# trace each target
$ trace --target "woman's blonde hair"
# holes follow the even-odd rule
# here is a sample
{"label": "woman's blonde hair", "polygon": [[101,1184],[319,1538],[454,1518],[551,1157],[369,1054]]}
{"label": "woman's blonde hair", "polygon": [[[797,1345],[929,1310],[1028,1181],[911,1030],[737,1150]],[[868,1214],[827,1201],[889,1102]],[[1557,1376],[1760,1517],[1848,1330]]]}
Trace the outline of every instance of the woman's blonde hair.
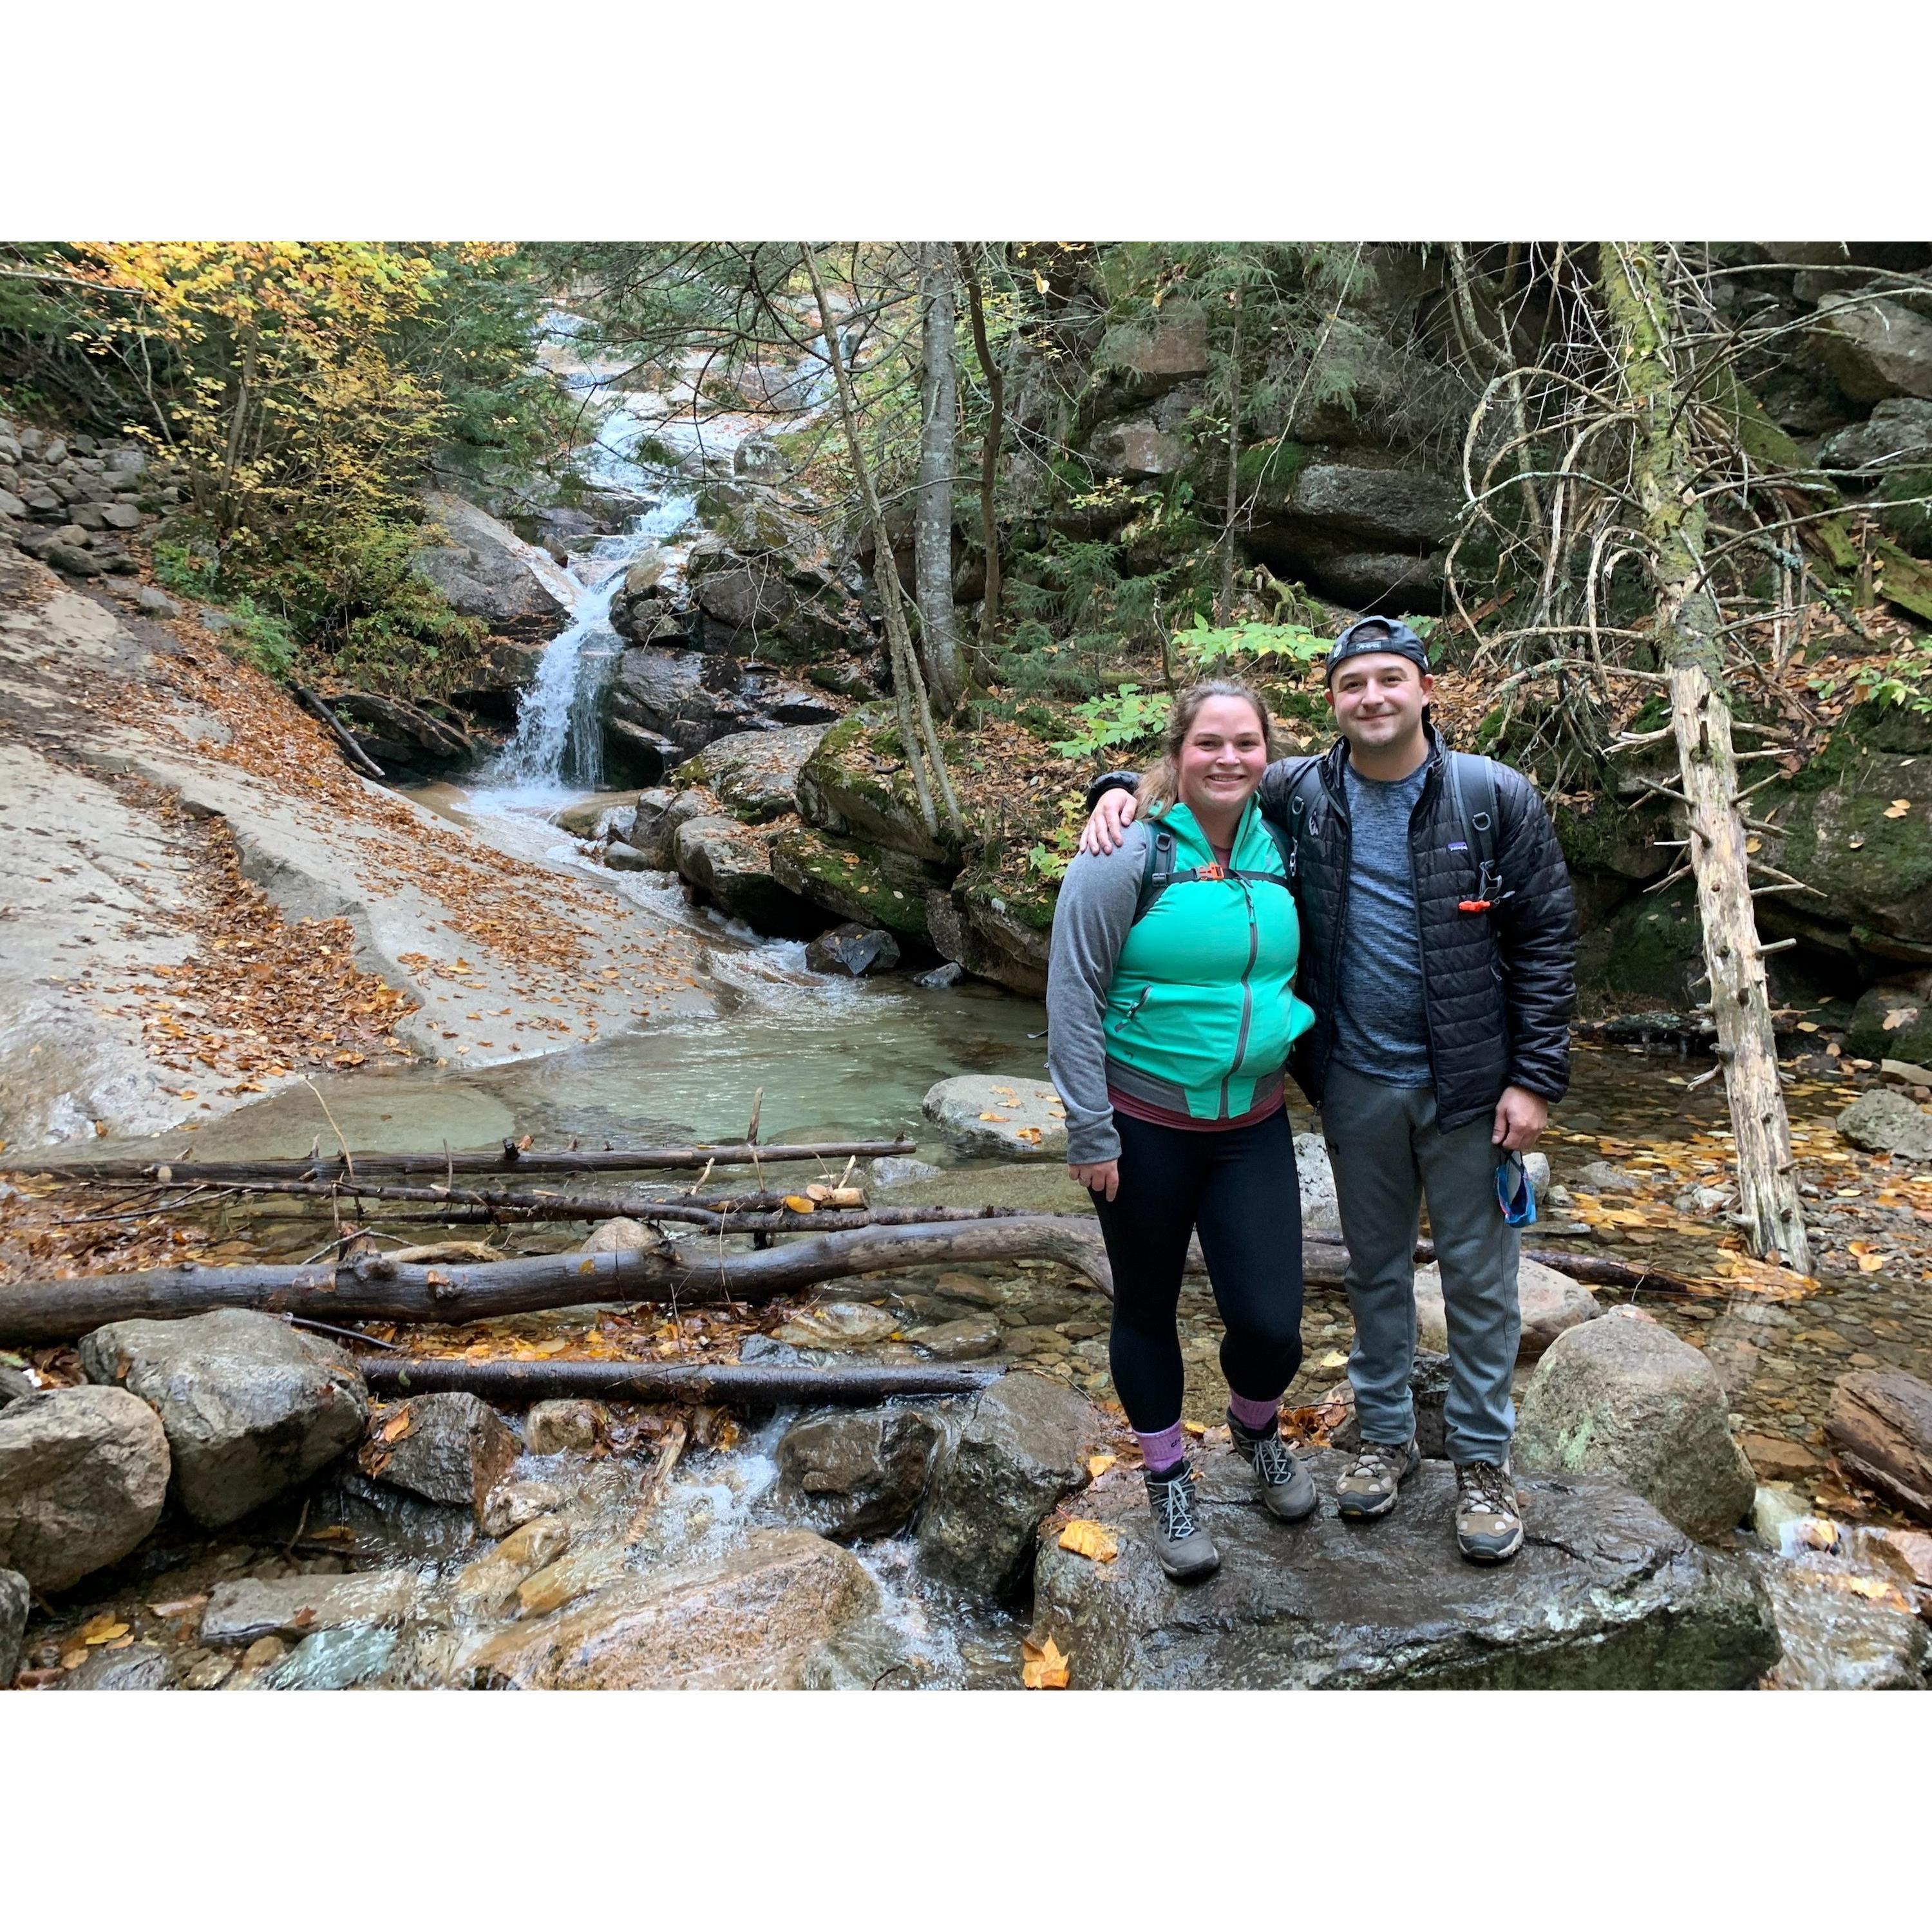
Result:
{"label": "woman's blonde hair", "polygon": [[1266,704],[1256,691],[1238,680],[1214,680],[1199,682],[1179,694],[1162,736],[1162,756],[1143,777],[1137,795],[1143,810],[1158,816],[1178,800],[1180,754],[1200,710],[1212,698],[1231,698],[1247,704],[1253,710],[1259,724],[1267,759],[1272,763],[1279,754],[1274,729]]}

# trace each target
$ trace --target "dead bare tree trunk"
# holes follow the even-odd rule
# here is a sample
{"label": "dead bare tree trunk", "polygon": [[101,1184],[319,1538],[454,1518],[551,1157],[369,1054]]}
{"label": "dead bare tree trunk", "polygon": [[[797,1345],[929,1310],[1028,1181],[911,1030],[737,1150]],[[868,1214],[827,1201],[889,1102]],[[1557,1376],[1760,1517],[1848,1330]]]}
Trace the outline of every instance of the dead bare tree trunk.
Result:
{"label": "dead bare tree trunk", "polygon": [[956,709],[964,687],[958,661],[952,590],[952,497],[957,444],[957,396],[954,295],[949,250],[944,243],[920,244],[922,331],[921,448],[914,524],[916,592],[921,626],[920,652],[923,672],[939,711],[949,716]]}
{"label": "dead bare tree trunk", "polygon": [[812,1236],[758,1251],[723,1252],[709,1239],[686,1244],[699,1253],[638,1250],[530,1256],[496,1263],[404,1265],[372,1255],[331,1265],[196,1268],[14,1284],[0,1298],[0,1344],[38,1344],[72,1340],[110,1322],[138,1318],[172,1318],[226,1307],[254,1308],[331,1322],[374,1319],[452,1324],[582,1303],[725,1300],[754,1303],[839,1276],[932,1264],[1037,1258],[1056,1260],[1082,1273],[1101,1292],[1112,1294],[1112,1280],[1097,1226],[1088,1216],[1019,1217],[856,1230]]}
{"label": "dead bare tree trunk", "polygon": [[886,626],[903,747],[921,815],[929,833],[939,830],[933,799],[936,792],[955,839],[964,841],[964,828],[957,801],[948,778],[929,703],[910,640],[903,595],[883,513],[859,431],[856,399],[840,346],[836,315],[827,297],[815,251],[808,242],[802,250],[820,320],[821,336],[839,401],[842,428],[875,546],[875,576]]}
{"label": "dead bare tree trunk", "polygon": [[1688,440],[1689,394],[1675,364],[1672,310],[1652,244],[1602,244],[1600,276],[1636,424],[1634,473],[1658,599],[1658,634],[1668,674],[1688,835],[1688,868],[1696,883],[1720,1060],[1723,1062],[1736,1146],[1742,1229],[1756,1256],[1779,1255],[1802,1274],[1812,1272],[1808,1238],[1802,1212],[1753,902],[1728,702],[1722,688],[1722,617],[1706,569],[1706,520]]}
{"label": "dead bare tree trunk", "polygon": [[975,351],[988,389],[989,410],[982,445],[980,492],[982,536],[985,563],[985,585],[980,618],[979,646],[982,676],[990,680],[993,662],[993,650],[999,621],[1002,587],[998,532],[995,511],[994,490],[999,452],[1004,428],[1005,374],[993,357],[986,327],[983,292],[970,251],[964,244],[956,245],[968,296],[969,315]]}

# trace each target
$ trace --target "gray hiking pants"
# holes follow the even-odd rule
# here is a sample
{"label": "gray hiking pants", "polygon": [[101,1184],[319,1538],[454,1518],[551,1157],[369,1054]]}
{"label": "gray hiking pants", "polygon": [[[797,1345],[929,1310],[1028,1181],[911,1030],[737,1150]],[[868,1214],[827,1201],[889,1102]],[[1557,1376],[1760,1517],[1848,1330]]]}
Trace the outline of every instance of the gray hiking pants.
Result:
{"label": "gray hiking pants", "polygon": [[1411,1388],[1417,1333],[1412,1252],[1425,1194],[1442,1279],[1450,1363],[1450,1387],[1444,1408],[1448,1453],[1455,1462],[1504,1460],[1515,1426],[1510,1388],[1520,1334],[1517,1231],[1506,1222],[1497,1202],[1490,1115],[1445,1135],[1438,1130],[1433,1090],[1385,1085],[1332,1061],[1326,1075],[1322,1123],[1335,1176],[1340,1216],[1350,1258],[1346,1281],[1356,1331],[1348,1368],[1363,1438],[1383,1443],[1406,1442],[1415,1426]]}

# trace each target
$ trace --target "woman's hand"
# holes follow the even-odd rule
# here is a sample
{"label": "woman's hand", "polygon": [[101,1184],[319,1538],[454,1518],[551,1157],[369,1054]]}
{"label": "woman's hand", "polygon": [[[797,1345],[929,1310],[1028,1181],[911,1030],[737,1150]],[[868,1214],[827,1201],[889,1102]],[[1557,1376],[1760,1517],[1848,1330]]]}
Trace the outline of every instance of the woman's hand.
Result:
{"label": "woman's hand", "polygon": [[1103,794],[1083,828],[1078,844],[1079,851],[1096,856],[1109,854],[1123,842],[1125,830],[1134,819],[1138,809],[1135,794],[1117,787]]}
{"label": "woman's hand", "polygon": [[1069,1164],[1068,1171],[1071,1179],[1090,1192],[1102,1194],[1109,1202],[1116,1198],[1119,1185],[1119,1163],[1118,1160],[1089,1165]]}

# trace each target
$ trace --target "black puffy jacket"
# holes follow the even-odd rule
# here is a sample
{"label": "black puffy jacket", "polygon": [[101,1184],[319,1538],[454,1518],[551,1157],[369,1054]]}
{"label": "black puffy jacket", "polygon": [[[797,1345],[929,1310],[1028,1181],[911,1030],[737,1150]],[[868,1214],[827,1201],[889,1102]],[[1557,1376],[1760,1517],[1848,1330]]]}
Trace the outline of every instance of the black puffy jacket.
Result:
{"label": "black puffy jacket", "polygon": [[[1514,1084],[1553,1102],[1565,1093],[1569,1079],[1569,1024],[1574,1004],[1574,905],[1568,874],[1552,824],[1535,791],[1519,772],[1496,764],[1496,872],[1500,880],[1487,913],[1460,909],[1477,892],[1476,860],[1469,852],[1448,849],[1466,838],[1444,777],[1445,746],[1431,726],[1427,774],[1410,824],[1429,1042],[1439,1128],[1449,1132],[1492,1111],[1505,1086]],[[1346,926],[1352,843],[1345,784],[1346,742],[1339,740],[1310,772],[1305,760],[1282,760],[1268,767],[1259,790],[1262,810],[1292,833],[1303,950],[1296,990],[1315,1011],[1316,1025],[1298,1041],[1290,1066],[1308,1100],[1318,1108],[1334,1041],[1334,1017]],[[1113,784],[1133,785],[1132,774],[1110,773],[1096,782],[1088,802]],[[1303,810],[1289,810],[1290,790],[1299,796]]]}

